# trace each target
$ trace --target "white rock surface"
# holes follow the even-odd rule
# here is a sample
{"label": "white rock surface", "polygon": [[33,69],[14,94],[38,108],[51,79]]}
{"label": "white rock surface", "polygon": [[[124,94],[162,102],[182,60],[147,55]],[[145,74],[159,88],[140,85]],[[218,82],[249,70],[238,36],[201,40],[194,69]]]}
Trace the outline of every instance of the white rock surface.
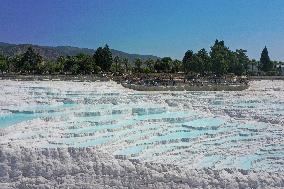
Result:
{"label": "white rock surface", "polygon": [[251,82],[251,86],[247,91],[233,92],[136,92],[122,87],[113,82],[98,82],[34,81],[4,81],[0,85],[0,188],[185,188],[284,188],[284,81],[257,81]]}
{"label": "white rock surface", "polygon": [[217,170],[209,169],[187,169],[172,165],[166,165],[150,163],[138,163],[134,161],[114,159],[111,155],[89,148],[81,148],[83,149],[71,148],[45,149],[38,150],[27,148],[0,148],[0,187],[3,188],[62,188],[233,188],[282,188],[284,185],[284,173],[275,173],[246,171],[231,169]]}

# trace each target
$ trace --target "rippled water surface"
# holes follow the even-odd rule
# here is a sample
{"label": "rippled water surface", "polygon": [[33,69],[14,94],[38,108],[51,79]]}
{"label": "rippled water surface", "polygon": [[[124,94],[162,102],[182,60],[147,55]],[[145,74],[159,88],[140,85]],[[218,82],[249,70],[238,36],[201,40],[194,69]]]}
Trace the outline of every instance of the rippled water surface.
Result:
{"label": "rippled water surface", "polygon": [[127,89],[113,82],[99,82],[89,83],[81,82],[43,81],[39,82],[33,81],[1,81],[0,102],[0,145],[18,145],[28,147],[46,148],[69,147],[96,147],[111,153],[117,158],[130,158],[145,162],[149,162],[173,164],[196,168],[211,167],[216,169],[227,168],[249,169],[260,170],[284,171],[284,81],[263,81],[251,82],[251,88],[245,91],[232,92],[138,92]]}

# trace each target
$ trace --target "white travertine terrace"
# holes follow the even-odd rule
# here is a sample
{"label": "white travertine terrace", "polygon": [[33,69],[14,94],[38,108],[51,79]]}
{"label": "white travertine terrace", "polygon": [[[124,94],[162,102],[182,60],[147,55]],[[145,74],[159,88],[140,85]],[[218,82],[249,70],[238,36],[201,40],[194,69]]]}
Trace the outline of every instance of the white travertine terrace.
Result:
{"label": "white travertine terrace", "polygon": [[284,184],[284,81],[254,81],[250,83],[250,88],[244,91],[214,92],[139,92],[124,88],[114,82],[28,81],[18,81],[2,80],[0,86],[0,188],[135,188],[282,188]]}

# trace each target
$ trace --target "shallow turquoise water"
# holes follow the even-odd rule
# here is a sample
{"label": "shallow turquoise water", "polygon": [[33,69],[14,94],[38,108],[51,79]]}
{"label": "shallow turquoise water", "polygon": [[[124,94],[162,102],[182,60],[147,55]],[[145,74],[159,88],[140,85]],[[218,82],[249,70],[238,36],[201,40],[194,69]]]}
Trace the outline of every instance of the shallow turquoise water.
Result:
{"label": "shallow turquoise water", "polygon": [[141,146],[143,145],[139,146],[135,146],[129,147],[120,151],[118,154],[121,155],[135,155],[141,152],[145,149],[145,146]]}
{"label": "shallow turquoise water", "polygon": [[30,120],[35,118],[36,116],[33,114],[16,113],[11,113],[13,114],[4,115],[0,116],[0,128],[4,128],[15,124]]}

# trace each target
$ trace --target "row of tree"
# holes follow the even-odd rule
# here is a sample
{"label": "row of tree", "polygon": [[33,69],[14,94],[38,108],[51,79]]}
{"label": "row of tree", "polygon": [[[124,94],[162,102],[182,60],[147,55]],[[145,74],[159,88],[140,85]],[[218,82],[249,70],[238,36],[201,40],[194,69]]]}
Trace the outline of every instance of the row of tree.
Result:
{"label": "row of tree", "polygon": [[25,53],[11,57],[5,57],[2,55],[0,55],[0,71],[4,72],[41,74],[65,73],[76,74],[89,74],[98,73],[100,70],[105,72],[109,71],[112,64],[112,55],[110,50],[107,45],[103,48],[101,47],[97,49],[93,56],[85,54],[79,54],[75,56],[61,56],[55,61],[48,61],[44,60],[42,56],[38,53],[30,46]]}
{"label": "row of tree", "polygon": [[48,61],[44,60],[40,54],[36,52],[33,48],[29,47],[25,53],[12,57],[5,57],[0,54],[0,71],[5,72],[21,73],[34,74],[52,74],[56,73],[81,74],[92,74],[100,72],[126,73],[133,72],[145,73],[164,72],[177,72],[182,70],[182,65],[181,61],[177,60],[173,61],[170,57],[166,57],[161,59],[154,60],[150,59],[143,61],[140,59],[136,59],[132,65],[127,58],[121,58],[117,56],[113,58],[110,50],[107,45],[104,47],[99,47],[95,52],[93,56],[85,54],[79,54],[75,56],[61,56],[55,61]]}
{"label": "row of tree", "polygon": [[270,72],[277,71],[275,67],[277,63],[270,60],[268,55],[268,51],[266,47],[262,50],[260,61],[250,60],[247,55],[247,51],[242,49],[237,49],[236,51],[232,51],[227,47],[225,46],[224,41],[220,41],[216,40],[209,53],[204,48],[195,53],[189,49],[184,56],[182,61],[177,60],[173,60],[169,57],[165,57],[160,59],[154,60],[150,59],[143,61],[140,59],[136,59],[132,65],[126,58],[112,57],[112,54],[108,46],[98,48],[93,55],[79,54],[75,56],[61,56],[55,61],[45,61],[40,54],[36,52],[33,48],[29,47],[25,53],[12,57],[5,57],[0,54],[0,71],[5,72],[25,73],[48,74],[60,73],[81,74],[92,74],[100,72],[127,73],[131,72],[144,73],[174,73],[181,72],[204,75],[213,74],[221,75],[229,73],[233,73],[237,75],[249,74],[249,70],[253,71],[255,65],[259,71]]}
{"label": "row of tree", "polygon": [[207,74],[212,73],[219,75],[230,73],[235,73],[233,74],[240,75],[249,74],[249,70],[253,73],[253,66],[257,66],[258,71],[265,72],[273,72],[273,71],[277,72],[275,62],[271,61],[269,57],[267,48],[266,47],[262,50],[260,61],[250,60],[247,55],[247,51],[242,49],[237,49],[236,51],[232,51],[227,47],[225,46],[224,41],[220,41],[216,40],[209,53],[204,49],[202,49],[196,53],[193,53],[193,51],[189,50],[186,52],[182,62],[183,62],[184,71],[188,73],[191,72],[203,74]]}

